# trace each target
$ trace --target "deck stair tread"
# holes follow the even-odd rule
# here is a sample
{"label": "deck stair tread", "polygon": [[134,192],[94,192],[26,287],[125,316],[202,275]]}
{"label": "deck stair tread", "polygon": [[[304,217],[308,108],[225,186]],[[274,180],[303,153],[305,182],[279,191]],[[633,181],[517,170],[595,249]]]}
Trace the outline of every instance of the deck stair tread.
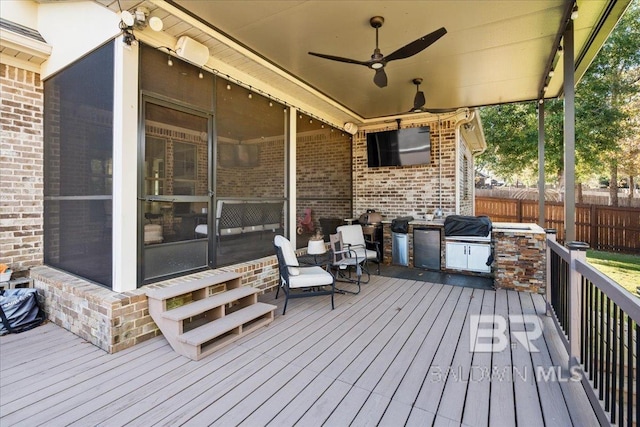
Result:
{"label": "deck stair tread", "polygon": [[[241,286],[242,274],[227,272],[181,283],[172,283],[165,287],[150,288],[147,292],[150,315],[175,352],[194,360],[199,360],[252,331],[260,327],[270,324],[274,319],[275,305],[258,302],[256,297],[260,290],[250,286]],[[182,300],[182,305],[169,309],[170,301],[175,298]]]}
{"label": "deck stair tread", "polygon": [[258,289],[247,286],[233,289],[199,300],[195,301],[162,313],[162,316],[166,319],[176,321],[184,320],[220,306],[231,303],[239,299],[259,293]]}
{"label": "deck stair tread", "polygon": [[241,277],[238,273],[226,272],[224,273],[218,274],[190,281],[161,288],[154,288],[148,289],[146,293],[148,298],[163,300],[173,298],[196,291],[208,286],[212,286],[232,280]]}
{"label": "deck stair tread", "polygon": [[178,336],[179,341],[187,344],[196,346],[200,345],[232,330],[244,324],[252,321],[275,310],[277,307],[273,305],[264,303],[257,303],[241,309],[214,321],[201,326],[193,330],[184,333]]}

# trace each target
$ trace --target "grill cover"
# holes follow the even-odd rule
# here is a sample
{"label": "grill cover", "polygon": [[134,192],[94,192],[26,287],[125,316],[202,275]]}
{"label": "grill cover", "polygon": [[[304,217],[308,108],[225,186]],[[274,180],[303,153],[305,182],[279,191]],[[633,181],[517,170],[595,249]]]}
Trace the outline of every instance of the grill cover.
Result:
{"label": "grill cover", "polygon": [[392,220],[391,227],[391,231],[395,233],[404,233],[404,234],[408,233],[408,223],[414,219],[412,216],[406,216],[404,217],[400,217]]}
{"label": "grill cover", "polygon": [[486,216],[470,216],[452,215],[445,218],[444,228],[445,236],[472,236],[483,237],[489,235],[492,228],[492,224],[490,218]]}

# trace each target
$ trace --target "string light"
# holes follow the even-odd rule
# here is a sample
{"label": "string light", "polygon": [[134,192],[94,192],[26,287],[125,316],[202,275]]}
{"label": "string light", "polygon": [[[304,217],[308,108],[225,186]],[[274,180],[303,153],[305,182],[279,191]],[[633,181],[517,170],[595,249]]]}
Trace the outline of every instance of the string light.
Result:
{"label": "string light", "polygon": [[[248,99],[253,99],[252,91],[254,91],[268,98],[269,98],[269,106],[273,107],[273,100],[283,105],[283,112],[286,113],[288,107],[294,108],[300,112],[299,118],[302,119],[304,114],[310,117],[309,123],[313,123],[313,118],[323,123],[320,127],[324,128],[324,120],[310,113],[264,91],[263,90],[254,88],[250,85],[243,83],[241,80],[232,78],[230,75],[222,73],[219,70],[205,66],[204,64],[203,68],[207,69],[215,75],[224,77],[228,82],[234,82],[238,85],[249,89]],[[176,51],[166,46],[160,46],[155,49],[164,50],[170,53]],[[168,54],[167,66],[173,66],[172,56]],[[328,123],[331,127],[330,131],[334,133],[334,128],[341,128],[339,126]],[[198,76],[201,79],[205,78],[201,69]],[[226,89],[230,91],[232,87],[230,83],[227,83]]]}
{"label": "string light", "polygon": [[574,3],[570,17],[571,20],[576,20],[578,17],[578,5]]}

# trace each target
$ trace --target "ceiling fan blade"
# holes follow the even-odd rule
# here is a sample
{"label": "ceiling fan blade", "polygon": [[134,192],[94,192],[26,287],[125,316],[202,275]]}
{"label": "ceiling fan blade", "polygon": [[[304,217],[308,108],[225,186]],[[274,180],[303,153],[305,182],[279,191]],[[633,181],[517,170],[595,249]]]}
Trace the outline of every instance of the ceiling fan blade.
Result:
{"label": "ceiling fan blade", "polygon": [[457,108],[452,108],[432,109],[424,109],[423,107],[422,111],[425,112],[434,113],[432,114],[448,113],[453,112],[457,110]]}
{"label": "ceiling fan blade", "polygon": [[340,62],[349,63],[368,66],[369,65],[369,61],[360,61],[352,59],[329,55],[311,52],[308,52],[308,54],[322,58]]}
{"label": "ceiling fan blade", "polygon": [[415,96],[414,99],[414,104],[413,109],[418,109],[424,106],[425,102],[426,102],[424,94],[425,93],[421,91],[417,91]]}
{"label": "ceiling fan blade", "polygon": [[386,87],[387,85],[387,77],[386,73],[383,68],[378,68],[380,69],[377,69],[373,80],[376,85],[381,88]]}
{"label": "ceiling fan blade", "polygon": [[442,27],[441,28],[414,41],[404,46],[384,58],[387,62],[395,60],[407,58],[416,54],[428,47],[447,33],[446,28]]}

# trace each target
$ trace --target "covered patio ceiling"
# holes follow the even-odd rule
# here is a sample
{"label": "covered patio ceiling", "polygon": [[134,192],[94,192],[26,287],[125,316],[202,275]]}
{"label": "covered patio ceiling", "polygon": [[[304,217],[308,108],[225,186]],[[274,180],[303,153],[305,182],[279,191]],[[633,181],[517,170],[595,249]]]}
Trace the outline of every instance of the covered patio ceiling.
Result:
{"label": "covered patio ceiling", "polygon": [[[562,35],[574,5],[573,0],[537,0],[515,1],[477,0],[435,1],[267,1],[121,0],[96,0],[114,11],[144,6],[164,20],[163,34],[153,34],[146,28],[140,38],[155,38],[157,43],[168,43],[185,34],[206,45],[212,57],[207,66],[255,88],[261,88],[276,98],[295,99],[301,109],[339,124],[348,121],[364,124],[406,114],[412,106],[416,88],[411,81],[418,76],[424,79],[420,89],[426,94],[426,109],[453,109],[549,98],[561,96],[563,87]],[[578,0],[578,17],[575,21],[575,80],[579,80],[628,5],[630,0]],[[371,57],[377,40],[369,18],[380,15],[386,20],[379,30],[379,48],[385,56],[413,41],[442,27],[448,32],[426,49],[410,57],[388,62],[385,68],[389,84],[381,89],[373,81],[374,71],[365,66],[328,60],[307,54],[313,52],[366,61]]]}

